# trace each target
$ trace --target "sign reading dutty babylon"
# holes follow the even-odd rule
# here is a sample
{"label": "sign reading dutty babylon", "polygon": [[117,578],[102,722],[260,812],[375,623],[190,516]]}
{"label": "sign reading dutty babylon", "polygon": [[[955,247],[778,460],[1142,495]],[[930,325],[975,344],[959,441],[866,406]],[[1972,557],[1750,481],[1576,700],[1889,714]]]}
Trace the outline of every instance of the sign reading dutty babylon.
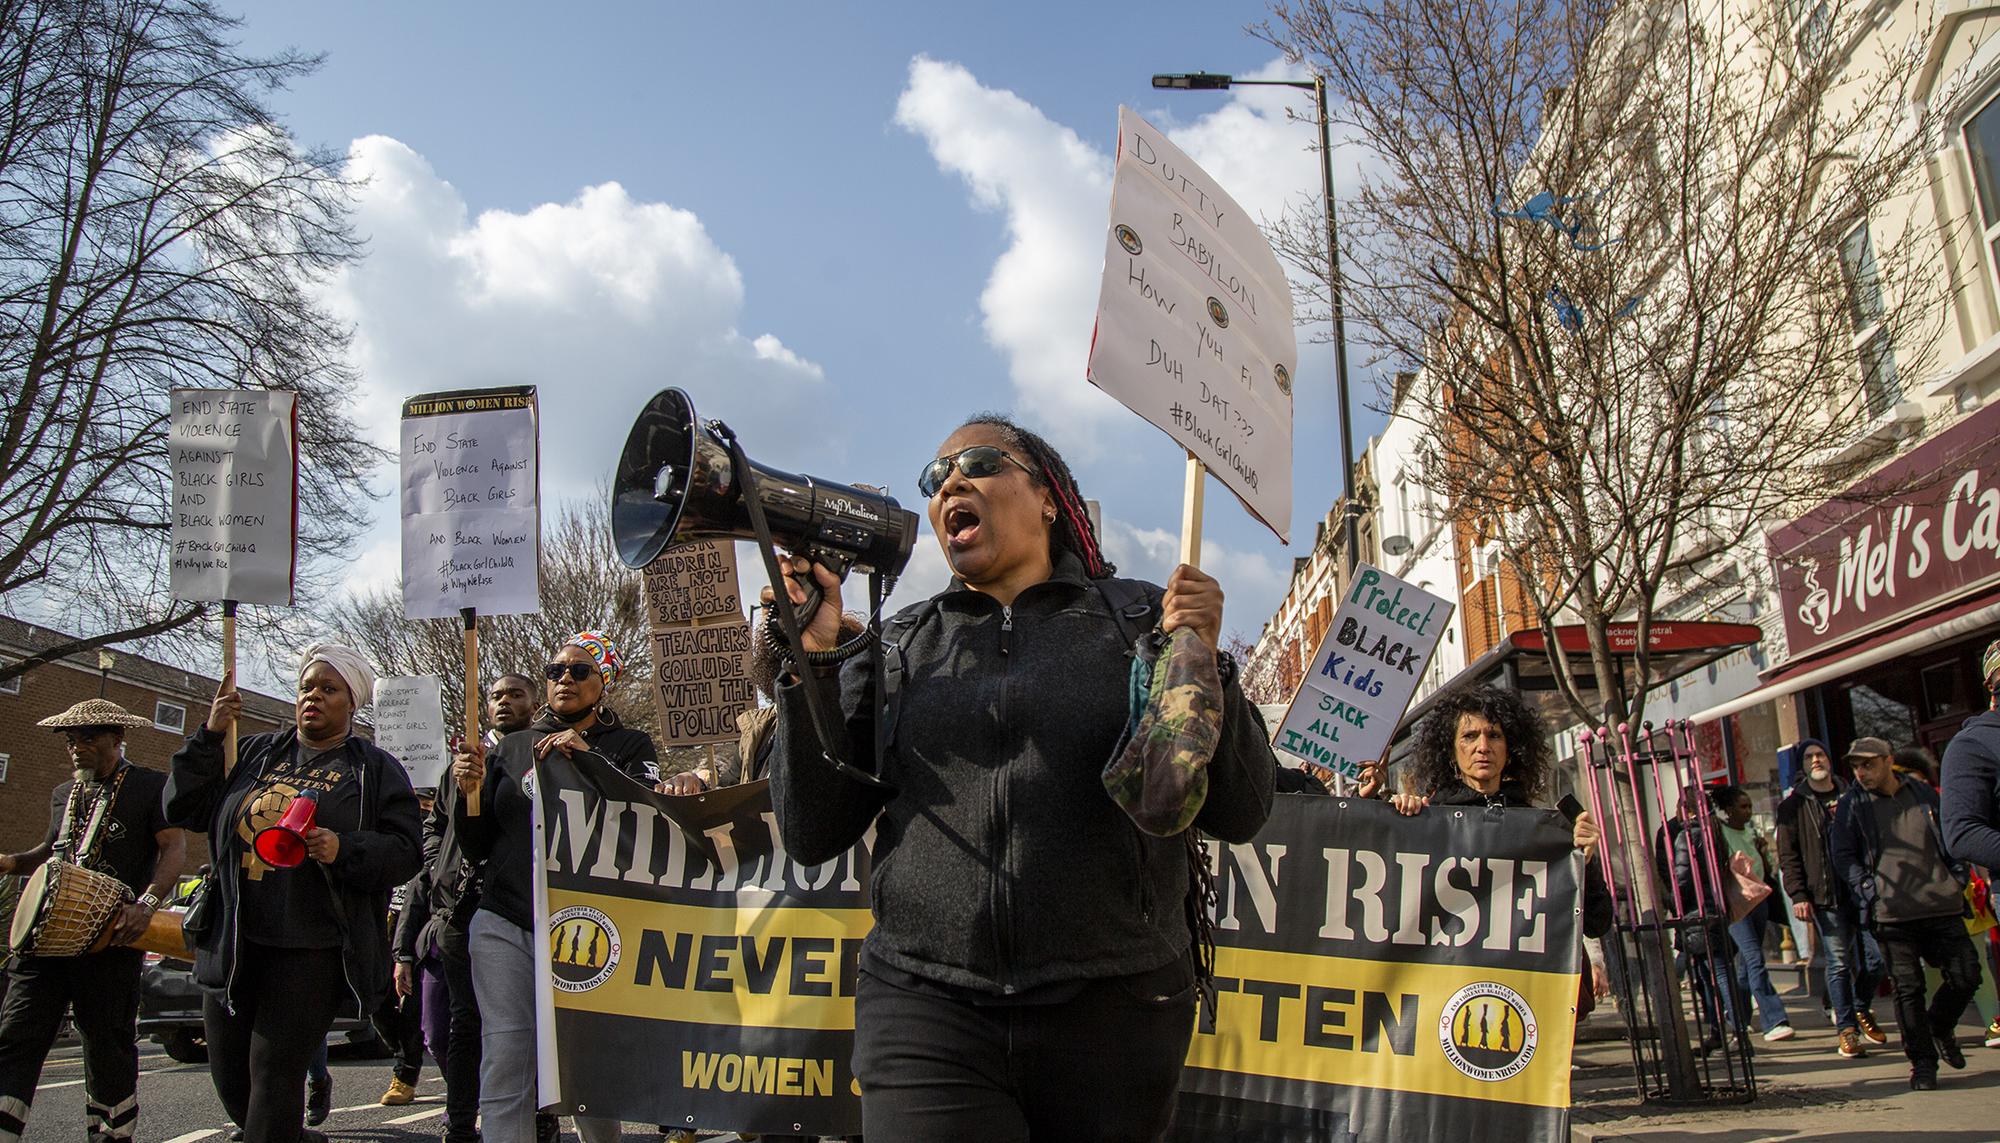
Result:
{"label": "sign reading dutty babylon", "polygon": [[1297,356],[1289,283],[1254,219],[1158,130],[1122,106],[1108,240],[1088,373],[1091,382],[1165,432],[1223,481],[1258,519],[1288,542],[1292,495],[1292,378]]}
{"label": "sign reading dutty babylon", "polygon": [[1349,777],[1359,777],[1362,766],[1383,756],[1456,606],[1363,562],[1318,647],[1276,735],[1274,746]]}
{"label": "sign reading dutty babylon", "polygon": [[535,388],[523,386],[419,395],[404,402],[401,439],[403,592],[406,616],[413,619],[457,617],[465,607],[489,614],[531,613],[539,610],[538,418]]}
{"label": "sign reading dutty babylon", "polygon": [[173,479],[171,592],[179,600],[291,604],[295,563],[296,445],[296,394],[275,391],[174,389],[168,455]]}

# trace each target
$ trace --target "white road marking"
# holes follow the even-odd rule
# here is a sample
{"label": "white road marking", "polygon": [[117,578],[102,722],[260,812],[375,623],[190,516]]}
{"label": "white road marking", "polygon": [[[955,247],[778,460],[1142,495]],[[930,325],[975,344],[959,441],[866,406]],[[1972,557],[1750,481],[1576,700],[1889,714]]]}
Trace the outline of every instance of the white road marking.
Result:
{"label": "white road marking", "polygon": [[403,1125],[443,1116],[446,1110],[443,1106],[417,1113],[390,1119],[384,1121],[385,1125]]}
{"label": "white road marking", "polygon": [[222,1133],[220,1128],[212,1128],[193,1131],[165,1140],[164,1143],[193,1143]]}
{"label": "white road marking", "polygon": [[[85,1079],[77,1079],[41,1084],[36,1087],[37,1092],[79,1086],[85,1083]],[[149,1070],[142,1070],[137,1073],[141,1077],[157,1073],[164,1069],[153,1069]]]}

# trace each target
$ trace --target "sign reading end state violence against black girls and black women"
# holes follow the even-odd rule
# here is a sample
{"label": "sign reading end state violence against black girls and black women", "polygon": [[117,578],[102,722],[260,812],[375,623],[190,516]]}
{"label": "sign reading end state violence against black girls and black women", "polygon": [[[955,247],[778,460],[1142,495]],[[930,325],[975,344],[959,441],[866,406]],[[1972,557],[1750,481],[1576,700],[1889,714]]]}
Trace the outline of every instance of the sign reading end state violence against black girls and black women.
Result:
{"label": "sign reading end state violence against black girls and black women", "polygon": [[[1281,794],[1267,827],[1248,845],[1208,842],[1218,881],[1216,1013],[1198,1024],[1184,1075],[1175,1138],[1398,1141],[1488,1138],[1550,1143],[1566,1139],[1572,1037],[1581,948],[1577,924],[1582,868],[1564,818],[1550,810],[1435,807],[1406,819],[1382,803]],[[553,1033],[543,1041],[542,1098],[569,1111],[679,1127],[817,1136],[859,1132],[859,1090],[850,1068],[859,952],[871,922],[867,890],[874,834],[836,861],[804,867],[784,855],[764,782],[724,788],[698,799],[657,796],[593,757],[551,755],[536,768],[547,885],[540,915]]]}
{"label": "sign reading end state violence against black girls and black women", "polygon": [[407,399],[403,406],[401,448],[403,598],[408,619],[452,618],[468,607],[484,614],[519,614],[539,611],[539,474],[537,394],[532,385],[426,394]]}
{"label": "sign reading end state violence against black girls and black women", "polygon": [[297,483],[296,394],[276,391],[174,389],[167,455],[172,475],[170,586],[174,596],[181,600],[290,605],[294,587]]}

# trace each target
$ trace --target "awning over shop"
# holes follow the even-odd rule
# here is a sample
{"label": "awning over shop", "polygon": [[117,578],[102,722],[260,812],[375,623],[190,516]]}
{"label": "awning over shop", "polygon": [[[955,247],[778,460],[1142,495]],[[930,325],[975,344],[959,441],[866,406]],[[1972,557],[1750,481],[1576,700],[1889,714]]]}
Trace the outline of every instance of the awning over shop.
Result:
{"label": "awning over shop", "polygon": [[1831,681],[1880,662],[1971,635],[2000,623],[2000,599],[1990,592],[1911,621],[1859,643],[1780,667],[1757,689],[1693,715],[1696,723],[1713,721],[1769,701]]}
{"label": "awning over shop", "polygon": [[[1446,689],[1469,682],[1498,684],[1517,690],[1556,726],[1573,720],[1552,668],[1541,629],[1513,633],[1454,677],[1446,687],[1415,704],[1404,719],[1391,752],[1393,760],[1406,752],[1410,733]],[[1710,622],[1655,622],[1648,633],[1646,690],[1658,687],[1760,641],[1764,631],[1754,624]],[[1587,632],[1581,624],[1556,627],[1557,642],[1576,689],[1588,703],[1599,703]],[[1613,624],[1608,633],[1616,667],[1628,695],[1643,689],[1638,674],[1636,624]]]}

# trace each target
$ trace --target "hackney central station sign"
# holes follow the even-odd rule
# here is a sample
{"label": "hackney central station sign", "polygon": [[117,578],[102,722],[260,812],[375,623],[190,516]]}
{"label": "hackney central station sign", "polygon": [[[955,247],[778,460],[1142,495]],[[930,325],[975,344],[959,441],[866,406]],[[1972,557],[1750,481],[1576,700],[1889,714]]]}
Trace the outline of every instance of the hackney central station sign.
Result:
{"label": "hackney central station sign", "polygon": [[1808,656],[2000,582],[2000,405],[1989,405],[1934,436],[1827,503],[1767,532],[1768,551],[1777,575],[1789,652],[1793,660]]}

